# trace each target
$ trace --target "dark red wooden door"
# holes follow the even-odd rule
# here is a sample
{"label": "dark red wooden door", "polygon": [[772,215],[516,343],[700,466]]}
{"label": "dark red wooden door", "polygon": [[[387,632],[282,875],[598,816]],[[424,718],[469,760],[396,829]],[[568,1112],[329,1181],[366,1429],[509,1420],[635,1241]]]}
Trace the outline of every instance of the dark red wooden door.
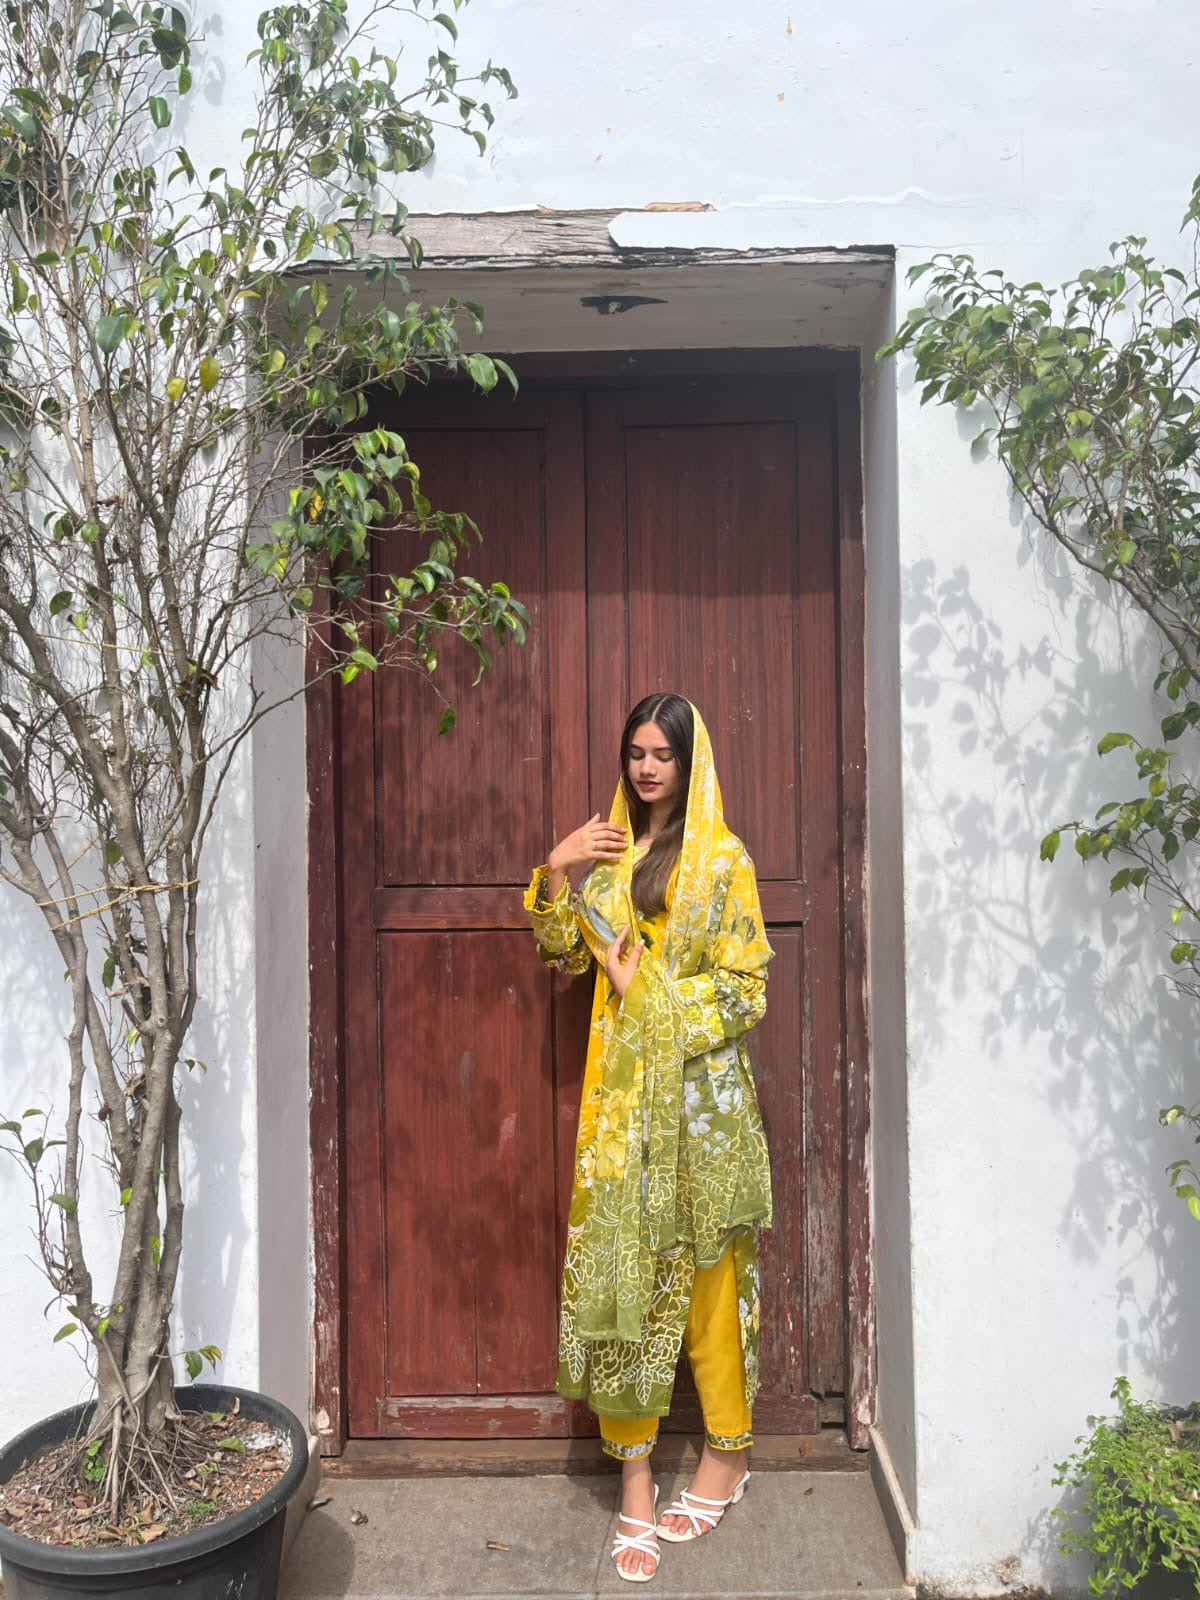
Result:
{"label": "dark red wooden door", "polygon": [[[764,1244],[763,1387],[756,1419],[764,1431],[811,1431],[846,1386],[834,399],[824,380],[792,378],[547,392],[509,401],[424,396],[404,430],[435,503],[474,515],[486,532],[478,573],[503,576],[532,609],[531,641],[473,691],[469,661],[447,650],[440,675],[459,712],[456,732],[439,739],[430,691],[409,675],[379,676],[367,694],[345,696],[341,737],[347,1210],[347,1339],[351,1435],[530,1436],[590,1431],[587,1414],[554,1398],[557,1280],[591,985],[542,970],[520,911],[520,889],[552,841],[611,799],[620,726],[627,706],[651,690],[677,689],[698,703],[712,734],[729,820],[755,857],[775,960],[756,1054],[774,1164],[776,1226]],[[683,1384],[670,1426],[695,1426],[694,1401]]]}

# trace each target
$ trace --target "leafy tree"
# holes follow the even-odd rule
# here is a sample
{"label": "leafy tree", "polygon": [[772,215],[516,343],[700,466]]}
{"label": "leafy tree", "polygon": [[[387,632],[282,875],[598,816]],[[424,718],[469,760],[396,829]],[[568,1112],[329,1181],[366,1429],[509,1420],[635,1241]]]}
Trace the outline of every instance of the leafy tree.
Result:
{"label": "leafy tree", "polygon": [[[1042,841],[1042,859],[1052,860],[1067,834],[1082,859],[1120,862],[1110,880],[1111,892],[1164,895],[1174,931],[1170,954],[1179,988],[1200,999],[1200,804],[1195,729],[1200,717],[1200,283],[1194,250],[1190,270],[1160,264],[1146,252],[1146,239],[1131,236],[1111,247],[1111,263],[1082,271],[1059,290],[1011,281],[999,270],[979,270],[968,254],[944,254],[910,271],[910,282],[929,276],[924,305],[914,308],[879,357],[910,354],[923,400],[987,409],[991,418],[971,447],[980,456],[994,449],[1025,512],[1081,567],[1105,580],[1155,626],[1164,648],[1154,687],[1168,702],[1159,745],[1146,745],[1126,731],[1107,731],[1098,742],[1099,754],[1126,751],[1135,764],[1137,788],[1101,805],[1092,821],[1057,825]],[[1193,1163],[1182,1159],[1168,1168],[1177,1193],[1200,1221],[1200,1178]],[[1200,1108],[1175,1105],[1159,1113],[1165,1123],[1188,1122],[1200,1130]],[[1200,244],[1200,178],[1183,224]]]}
{"label": "leafy tree", "polygon": [[[373,395],[440,372],[463,372],[482,390],[511,375],[502,363],[464,351],[461,333],[481,330],[475,306],[422,306],[393,262],[371,255],[372,237],[398,237],[419,264],[404,207],[382,198],[383,180],[424,166],[443,127],[461,129],[484,149],[493,114],[482,91],[515,92],[506,71],[490,64],[468,81],[450,53],[457,23],[422,0],[370,0],[355,26],[343,0],[302,0],[263,11],[250,64],[256,106],[237,167],[202,171],[176,131],[209,67],[186,15],[172,4],[76,0],[5,0],[0,43],[0,196],[6,245],[0,299],[0,876],[38,906],[69,978],[68,1092],[61,1140],[41,1110],[3,1124],[35,1190],[40,1245],[52,1285],[93,1352],[99,1401],[92,1437],[105,1437],[103,1490],[115,1520],[135,1497],[169,1495],[153,1453],[174,1418],[169,1325],[184,1234],[177,1076],[198,1003],[202,860],[218,797],[237,751],[269,706],[250,680],[250,649],[264,634],[280,630],[305,639],[315,671],[352,678],[386,665],[433,675],[439,638],[456,634],[489,666],[489,646],[523,638],[526,614],[502,583],[482,584],[460,569],[478,533],[467,517],[434,510],[402,438],[369,416]],[[80,1176],[92,1110],[104,1126],[121,1237],[114,1282],[102,1289],[91,1277]],[[368,585],[382,529],[408,529],[409,567]],[[433,44],[417,69],[395,43],[421,29]],[[193,1376],[217,1350],[186,1353]]]}

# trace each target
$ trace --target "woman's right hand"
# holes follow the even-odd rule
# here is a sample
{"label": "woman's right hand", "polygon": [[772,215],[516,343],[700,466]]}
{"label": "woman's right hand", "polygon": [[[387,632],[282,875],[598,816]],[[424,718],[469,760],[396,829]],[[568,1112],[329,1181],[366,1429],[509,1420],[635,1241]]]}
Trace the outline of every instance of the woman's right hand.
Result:
{"label": "woman's right hand", "polygon": [[547,860],[548,876],[547,888],[550,900],[556,900],[570,869],[599,861],[618,861],[627,847],[627,838],[622,830],[602,820],[598,812],[584,824],[555,845]]}

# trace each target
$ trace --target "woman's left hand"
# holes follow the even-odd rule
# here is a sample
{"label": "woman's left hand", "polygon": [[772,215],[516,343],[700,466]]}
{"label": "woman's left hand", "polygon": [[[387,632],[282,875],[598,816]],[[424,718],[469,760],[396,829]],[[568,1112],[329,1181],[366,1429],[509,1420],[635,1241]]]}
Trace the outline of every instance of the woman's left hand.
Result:
{"label": "woman's left hand", "polygon": [[627,955],[623,956],[622,951],[631,931],[629,927],[623,927],[607,950],[605,964],[609,980],[618,997],[623,998],[638,968],[644,944],[640,940],[633,944]]}

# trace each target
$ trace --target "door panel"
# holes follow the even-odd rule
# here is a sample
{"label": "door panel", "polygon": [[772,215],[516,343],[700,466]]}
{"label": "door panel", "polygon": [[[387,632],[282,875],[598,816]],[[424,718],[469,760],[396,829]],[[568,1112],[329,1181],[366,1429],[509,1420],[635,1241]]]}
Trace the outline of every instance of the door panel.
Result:
{"label": "door panel", "polygon": [[[515,595],[535,597],[531,648],[502,650],[483,686],[471,688],[478,669],[474,654],[455,641],[443,644],[436,682],[460,719],[451,738],[438,734],[439,716],[429,682],[412,671],[386,672],[375,682],[381,883],[389,885],[487,886],[510,880],[512,862],[536,859],[550,823],[546,765],[541,756],[550,695],[540,643],[545,631],[545,531],[540,430],[497,429],[473,432],[404,430],[408,448],[421,467],[423,491],[441,508],[472,514],[487,531],[484,546],[465,555],[465,570],[502,574]],[[414,537],[393,535],[384,544],[382,572],[409,571],[416,553]]]}
{"label": "door panel", "polygon": [[[563,708],[582,693],[583,652],[560,619],[565,598],[582,592],[581,401],[520,400],[464,412],[435,394],[421,398],[421,429],[404,428],[426,492],[442,510],[466,512],[486,530],[483,544],[460,564],[479,577],[503,576],[530,609],[530,645],[500,652],[483,688],[472,689],[476,658],[459,640],[444,642],[437,682],[456,707],[457,727],[438,736],[439,707],[430,687],[412,672],[381,672],[365,694],[347,693],[342,729],[343,917],[347,980],[344,1007],[348,1199],[347,1290],[349,1423],[356,1436],[563,1432],[565,1407],[528,1401],[553,1389],[556,1361],[557,1101],[548,974],[534,961],[516,883],[545,849],[568,797],[586,790],[586,729]],[[412,565],[411,535],[392,534],[384,542],[376,581]],[[567,633],[552,663],[544,639]],[[546,759],[551,724],[557,729],[553,763]]]}
{"label": "door panel", "polygon": [[770,423],[760,425],[626,428],[623,436],[626,489],[627,633],[631,701],[639,697],[642,684],[683,683],[702,711],[716,750],[726,757],[718,766],[731,816],[753,848],[757,870],[765,880],[800,878],[800,812],[798,803],[797,738],[781,750],[778,730],[795,728],[799,674],[794,619],[798,543],[785,535],[796,527],[794,425]]}
{"label": "door panel", "polygon": [[[592,636],[621,642],[616,650],[594,649],[589,681],[594,807],[607,803],[605,784],[594,780],[617,747],[624,708],[652,691],[676,690],[697,703],[710,730],[728,820],[756,861],[769,937],[777,950],[768,987],[768,1014],[756,1041],[777,1188],[774,1230],[764,1245],[764,1312],[774,1319],[764,1340],[758,1425],[766,1430],[816,1427],[817,1395],[841,1391],[842,1210],[841,1182],[827,1183],[831,1163],[840,1180],[843,1131],[840,1086],[840,933],[838,909],[838,788],[832,394],[817,383],[691,383],[673,391],[616,391],[588,397],[588,567]],[[683,1407],[671,1425],[694,1426],[693,1408]]]}
{"label": "door panel", "polygon": [[522,932],[457,932],[389,935],[381,939],[380,1009],[397,1024],[383,1030],[384,1212],[388,1246],[387,1393],[392,1396],[503,1395],[553,1387],[556,1368],[556,1278],[547,1265],[555,1256],[555,1183],[544,1153],[553,1149],[552,1060],[543,982],[528,960],[528,936]]}
{"label": "door panel", "polygon": [[[776,1227],[763,1241],[763,1388],[755,1418],[762,1431],[809,1431],[820,1424],[819,1397],[841,1394],[845,1373],[840,871],[833,397],[822,378],[683,382],[655,387],[525,394],[516,402],[429,393],[388,419],[405,433],[435,504],[476,516],[486,540],[470,570],[502,575],[531,608],[530,645],[507,653],[477,692],[467,651],[446,647],[438,676],[459,712],[456,732],[439,739],[429,690],[408,674],[380,675],[370,696],[345,696],[341,766],[347,1128],[350,1423],[353,1435],[536,1436],[595,1431],[587,1410],[553,1396],[555,1311],[592,982],[548,973],[536,959],[520,904],[521,887],[552,841],[611,802],[621,721],[633,700],[664,687],[690,695],[710,726],[729,821],[755,859],[772,946],[767,1018],[752,1040],[774,1165]],[[685,1376],[668,1427],[695,1427],[696,1401]],[[380,569],[403,557],[398,537]]]}

